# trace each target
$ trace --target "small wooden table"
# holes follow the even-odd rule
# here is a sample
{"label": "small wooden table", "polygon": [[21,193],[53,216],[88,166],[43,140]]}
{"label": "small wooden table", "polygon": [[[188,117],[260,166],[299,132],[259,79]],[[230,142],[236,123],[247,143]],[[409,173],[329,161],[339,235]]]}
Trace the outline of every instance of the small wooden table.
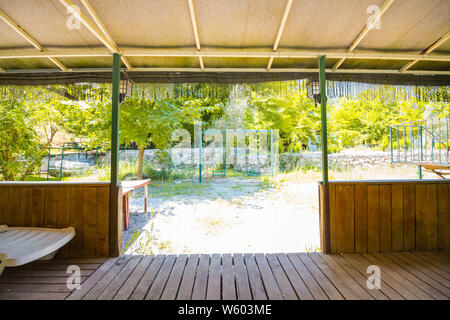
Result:
{"label": "small wooden table", "polygon": [[145,180],[136,180],[122,181],[121,184],[122,185],[123,203],[124,227],[127,231],[129,227],[129,193],[138,188],[144,187],[144,209],[147,213],[148,195],[148,186],[151,180],[147,179]]}

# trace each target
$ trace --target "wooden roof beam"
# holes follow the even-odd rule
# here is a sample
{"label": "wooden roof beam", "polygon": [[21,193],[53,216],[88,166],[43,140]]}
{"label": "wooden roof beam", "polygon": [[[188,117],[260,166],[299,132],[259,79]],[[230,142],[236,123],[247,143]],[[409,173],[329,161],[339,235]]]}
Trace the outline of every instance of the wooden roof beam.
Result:
{"label": "wooden roof beam", "polygon": [[[81,2],[92,18],[100,30],[110,43],[112,44],[119,50],[118,46],[109,33],[96,12],[89,1],[90,0],[81,0]],[[132,65],[128,62],[127,58],[122,55],[121,54],[121,59],[124,64],[127,68],[128,70],[132,70]]]}
{"label": "wooden roof beam", "polygon": [[[429,54],[445,42],[450,38],[450,31],[443,36],[435,42],[432,45],[422,52],[423,55]],[[420,61],[420,59],[416,59],[409,62],[399,70],[401,71],[399,72],[403,72],[407,70],[412,66],[418,62]]]}
{"label": "wooden roof beam", "polygon": [[[284,30],[285,25],[293,2],[293,0],[287,0],[285,8],[283,14],[282,19],[278,28],[277,33],[272,50],[274,52],[276,52],[278,48],[281,37]],[[268,63],[267,67],[267,71],[270,71],[273,61],[274,58],[271,56]]]}
{"label": "wooden roof beam", "polygon": [[[22,37],[34,47],[38,50],[42,52],[46,52],[48,51],[44,48],[43,48],[41,44],[29,34],[21,27],[17,24],[7,15],[2,11],[0,9],[0,19],[2,20],[14,30]],[[54,63],[56,65],[62,70],[64,71],[68,71],[69,69],[62,64],[59,60],[53,57],[48,57],[48,59]]]}
{"label": "wooden roof beam", "polygon": [[[362,30],[347,49],[346,51],[347,53],[353,51],[356,47],[359,44],[378,21],[381,17],[387,10],[392,4],[395,0],[386,0],[383,4],[380,9],[379,15],[377,19],[373,19],[369,22],[371,23],[366,23],[366,24]],[[334,71],[338,69],[342,64],[345,60],[345,58],[342,58],[336,62],[332,69]]]}
{"label": "wooden roof beam", "polygon": [[[187,0],[192,24],[195,42],[197,50],[200,51],[201,49],[200,39],[198,30],[198,26],[194,7],[193,0]],[[199,61],[201,70],[204,71],[205,67],[204,66],[203,57],[199,55]]]}

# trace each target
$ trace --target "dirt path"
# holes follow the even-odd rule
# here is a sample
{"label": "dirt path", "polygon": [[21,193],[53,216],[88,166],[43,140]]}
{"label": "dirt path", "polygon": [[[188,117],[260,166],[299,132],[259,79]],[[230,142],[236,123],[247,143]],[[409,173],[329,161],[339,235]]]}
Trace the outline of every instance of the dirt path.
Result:
{"label": "dirt path", "polygon": [[291,183],[272,188],[257,178],[228,177],[207,181],[200,185],[194,181],[149,188],[152,213],[143,213],[143,194],[136,193],[130,202],[130,229],[123,234],[124,246],[128,253],[187,253],[288,252],[317,250],[319,246],[319,229],[317,201],[317,183]]}

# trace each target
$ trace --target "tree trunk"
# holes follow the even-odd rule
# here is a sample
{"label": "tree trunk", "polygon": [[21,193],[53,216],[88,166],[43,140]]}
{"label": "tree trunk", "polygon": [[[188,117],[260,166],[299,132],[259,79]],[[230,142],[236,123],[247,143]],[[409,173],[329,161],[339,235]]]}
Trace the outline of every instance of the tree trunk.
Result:
{"label": "tree trunk", "polygon": [[138,170],[137,177],[138,179],[142,179],[143,166],[144,148],[145,147],[139,147],[138,164]]}

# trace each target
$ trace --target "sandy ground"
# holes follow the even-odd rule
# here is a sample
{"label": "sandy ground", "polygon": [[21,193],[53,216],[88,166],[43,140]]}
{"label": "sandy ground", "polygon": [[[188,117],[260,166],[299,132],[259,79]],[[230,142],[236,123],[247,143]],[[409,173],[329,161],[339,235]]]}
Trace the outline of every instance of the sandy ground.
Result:
{"label": "sandy ground", "polygon": [[195,195],[168,195],[155,197],[156,189],[149,188],[151,212],[143,213],[143,193],[136,192],[130,200],[130,229],[124,232],[124,249],[128,254],[183,253],[204,253],[291,252],[319,250],[319,226],[317,200],[317,182],[303,183],[288,182],[275,187],[269,187],[256,178],[227,177],[206,181],[200,191],[197,182],[191,182]]}

